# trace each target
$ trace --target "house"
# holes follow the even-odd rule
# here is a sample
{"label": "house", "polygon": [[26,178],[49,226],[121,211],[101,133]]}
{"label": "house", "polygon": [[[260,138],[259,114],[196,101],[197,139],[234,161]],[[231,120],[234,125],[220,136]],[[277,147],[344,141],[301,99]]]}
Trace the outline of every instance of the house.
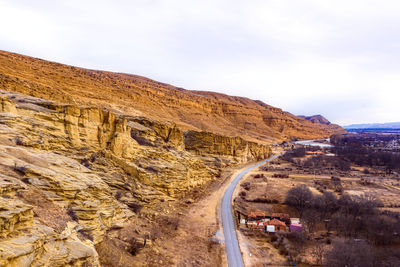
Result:
{"label": "house", "polygon": [[248,221],[258,221],[266,218],[267,216],[266,212],[260,211],[252,211],[254,212],[249,212],[247,216],[248,217]]}
{"label": "house", "polygon": [[263,222],[255,221],[249,221],[248,223],[247,221],[247,226],[250,230],[255,231],[264,231],[265,227]]}
{"label": "house", "polygon": [[273,230],[278,231],[286,231],[286,229],[287,227],[285,223],[277,219],[273,219],[265,223],[266,227],[266,232],[268,229],[268,226],[274,226],[275,229]]}
{"label": "house", "polygon": [[300,224],[300,219],[298,218],[290,218],[290,222],[292,223],[296,223]]}
{"label": "house", "polygon": [[256,221],[248,221],[247,223],[247,227],[251,229],[252,230],[256,229],[258,225],[258,222]]}
{"label": "house", "polygon": [[272,219],[276,219],[284,222],[289,225],[290,223],[290,218],[289,214],[283,213],[272,213],[271,218]]}
{"label": "house", "polygon": [[302,231],[302,225],[299,223],[291,223],[290,226],[290,230],[291,232],[298,231]]}
{"label": "house", "polygon": [[247,214],[247,218],[246,222],[247,228],[248,228],[253,231],[264,231],[265,227],[264,223],[267,221],[269,221],[269,216],[267,216],[267,212],[259,211],[252,211]]}

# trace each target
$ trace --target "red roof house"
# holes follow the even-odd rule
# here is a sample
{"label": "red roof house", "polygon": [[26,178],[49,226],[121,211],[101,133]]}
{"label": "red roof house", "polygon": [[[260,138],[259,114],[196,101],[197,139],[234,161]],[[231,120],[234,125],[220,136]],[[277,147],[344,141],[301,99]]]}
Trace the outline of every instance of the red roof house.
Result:
{"label": "red roof house", "polygon": [[274,225],[277,232],[278,231],[286,231],[286,224],[283,222],[277,219],[273,219],[264,223],[266,224],[264,225]]}

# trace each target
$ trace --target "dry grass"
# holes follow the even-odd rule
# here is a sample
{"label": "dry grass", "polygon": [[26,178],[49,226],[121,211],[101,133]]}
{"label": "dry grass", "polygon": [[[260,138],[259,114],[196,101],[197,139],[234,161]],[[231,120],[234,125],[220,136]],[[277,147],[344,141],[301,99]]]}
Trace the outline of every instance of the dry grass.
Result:
{"label": "dry grass", "polygon": [[123,266],[134,266],[135,259],[134,256],[129,253],[125,248],[126,244],[122,241],[118,239],[113,239],[106,237],[103,241],[96,246],[96,249],[99,255],[100,261],[103,267],[104,266],[116,267]]}
{"label": "dry grass", "polygon": [[17,194],[20,199],[29,204],[33,206],[33,210],[35,215],[43,224],[53,228],[60,233],[66,228],[67,222],[73,219],[68,215],[66,210],[58,206],[46,198],[46,197],[41,191],[31,185],[27,191],[22,191]]}

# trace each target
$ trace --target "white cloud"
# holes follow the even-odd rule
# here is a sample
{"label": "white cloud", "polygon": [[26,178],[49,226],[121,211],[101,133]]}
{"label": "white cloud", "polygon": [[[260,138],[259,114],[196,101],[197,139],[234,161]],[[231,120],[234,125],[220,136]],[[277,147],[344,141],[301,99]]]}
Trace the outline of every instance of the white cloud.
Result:
{"label": "white cloud", "polygon": [[353,0],[301,0],[297,1],[281,0],[219,0],[185,1],[179,0],[55,1],[22,1],[0,0],[0,25],[6,25],[0,32],[0,49],[18,52],[73,65],[139,74],[188,89],[213,90],[258,99],[297,114],[321,113],[337,123],[400,121],[400,106],[395,101],[400,98],[398,73],[400,69],[400,32],[399,1]]}

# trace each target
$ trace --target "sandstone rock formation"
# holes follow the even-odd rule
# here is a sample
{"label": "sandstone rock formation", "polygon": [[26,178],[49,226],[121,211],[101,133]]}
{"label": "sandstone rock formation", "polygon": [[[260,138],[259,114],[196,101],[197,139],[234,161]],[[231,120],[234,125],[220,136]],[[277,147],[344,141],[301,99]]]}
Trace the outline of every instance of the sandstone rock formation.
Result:
{"label": "sandstone rock formation", "polygon": [[173,201],[182,197],[193,189],[202,187],[217,177],[220,169],[227,166],[268,157],[271,152],[267,146],[246,141],[238,137],[227,137],[201,132],[184,132],[172,123],[163,123],[152,119],[134,116],[95,107],[81,107],[69,104],[64,104],[0,90],[0,237],[0,265],[27,266],[100,265],[95,246],[103,241],[110,229],[121,228],[135,217],[138,206],[150,210],[153,205],[163,201]]}
{"label": "sandstone rock formation", "polygon": [[338,126],[314,123],[258,101],[254,101],[246,98],[229,96],[217,93],[186,90],[138,76],[111,72],[89,70],[60,64],[6,52],[0,50],[0,87],[5,90],[18,92],[63,103],[96,106],[100,108],[108,107],[109,109],[136,116],[142,116],[163,121],[169,120],[175,124],[182,130],[206,131],[225,136],[239,136],[247,140],[259,143],[271,143],[292,138],[311,139],[326,137],[345,130]]}

